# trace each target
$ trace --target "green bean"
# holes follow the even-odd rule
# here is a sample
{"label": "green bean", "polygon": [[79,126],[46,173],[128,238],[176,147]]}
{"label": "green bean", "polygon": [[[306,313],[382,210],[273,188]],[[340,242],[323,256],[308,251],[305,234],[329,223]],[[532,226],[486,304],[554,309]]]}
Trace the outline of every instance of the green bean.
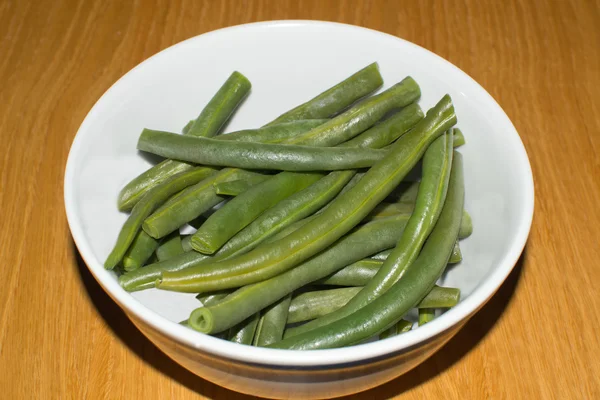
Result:
{"label": "green bean", "polygon": [[217,195],[228,196],[237,196],[242,193],[246,191],[253,186],[248,182],[242,179],[238,180],[223,182],[216,183],[212,186],[214,186],[214,190]]}
{"label": "green bean", "polygon": [[457,121],[449,95],[445,97],[409,132],[401,137],[395,144],[393,150],[381,161],[374,165],[354,187],[331,203],[327,209],[305,225],[281,240],[261,247],[233,259],[178,272],[164,272],[157,286],[162,289],[192,292],[201,292],[220,289],[238,287],[263,280],[281,273],[291,268],[327,247],[359,223],[395,187],[422,156],[429,144]]}
{"label": "green bean", "polygon": [[329,248],[294,268],[282,274],[261,282],[239,289],[222,301],[214,306],[198,308],[192,312],[190,319],[193,329],[206,333],[212,333],[225,330],[305,285],[324,277],[351,263],[375,253],[396,243],[401,235],[404,225],[408,218],[404,216],[396,216],[363,225],[339,240]]}
{"label": "green bean", "polygon": [[245,142],[279,143],[304,133],[328,121],[327,119],[310,119],[306,120],[299,120],[271,125],[257,129],[251,129],[232,132],[218,137],[219,140],[231,140]]}
{"label": "green bean", "polygon": [[285,329],[291,299],[291,295],[288,295],[270,306],[263,311],[257,326],[253,344],[256,346],[263,347],[281,340]]}
{"label": "green bean", "polygon": [[175,159],[206,165],[252,169],[270,169],[292,171],[334,170],[369,167],[381,159],[388,153],[384,150],[353,148],[345,148],[302,146],[283,144],[273,144],[227,141],[175,134],[167,132],[144,129],[139,139],[137,147],[140,150]]}
{"label": "green bean", "polygon": [[400,240],[395,248],[386,259],[382,266],[373,279],[369,281],[362,292],[347,303],[344,307],[323,317],[287,331],[290,337],[331,323],[355,312],[386,292],[396,281],[402,277],[406,270],[416,259],[424,243],[435,224],[443,207],[449,183],[453,152],[453,137],[451,133],[446,133],[435,140],[426,151],[423,160],[423,176],[420,184],[414,211]]}
{"label": "green bean", "polygon": [[407,332],[412,329],[413,323],[405,319],[401,319],[400,321],[396,323],[391,327],[386,330],[379,335],[380,340],[395,336],[399,334]]}
{"label": "green bean", "polygon": [[453,248],[452,254],[449,260],[449,264],[455,264],[461,261],[462,261],[462,253],[460,249],[459,243],[457,240]]}
{"label": "green bean", "polygon": [[194,249],[192,248],[191,243],[191,236],[193,235],[185,235],[181,237],[181,244],[184,251],[184,252],[188,252]]}
{"label": "green bean", "polygon": [[420,182],[416,181],[417,182],[403,182],[387,197],[385,201],[395,203],[414,203],[416,200]]}
{"label": "green bean", "polygon": [[166,236],[161,242],[160,245],[156,250],[156,253],[159,261],[164,261],[171,258],[183,253],[184,251],[182,244],[181,238],[177,230]]}
{"label": "green bean", "polygon": [[455,306],[459,302],[460,298],[460,289],[456,288],[441,287],[436,285],[432,289],[420,302],[417,307],[420,309],[423,308],[450,308]]}
{"label": "green bean", "polygon": [[468,237],[472,234],[473,230],[472,218],[471,218],[470,214],[466,211],[464,211],[461,222],[461,225],[458,236],[459,239],[464,239]]}
{"label": "green bean", "polygon": [[462,132],[459,128],[455,128],[453,129],[454,139],[454,146],[457,147],[464,145],[466,142],[465,138]]}
{"label": "green bean", "polygon": [[263,176],[253,172],[236,169],[225,169],[189,187],[180,195],[175,199],[167,202],[144,220],[143,225],[143,229],[151,236],[155,238],[160,238],[176,230],[181,226],[197,217],[226,198],[216,195],[212,186],[216,182],[221,182],[229,180],[243,179],[252,180],[262,180]]}
{"label": "green bean", "polygon": [[420,96],[420,88],[410,76],[390,88],[357,104],[346,111],[321,125],[303,134],[287,140],[286,144],[309,144],[315,146],[333,146],[349,140],[372,126],[392,110],[406,106],[416,101]]}
{"label": "green bean", "polygon": [[207,307],[208,306],[213,305],[222,300],[232,292],[228,290],[220,291],[200,294],[195,297],[201,302],[203,306]]}
{"label": "green bean", "polygon": [[130,215],[122,227],[114,247],[105,262],[105,269],[112,269],[120,262],[139,231],[145,218],[149,215],[175,193],[200,181],[216,171],[211,168],[199,167],[188,171],[182,172],[172,176],[165,181],[149,190],[145,194],[134,207]]}
{"label": "green bean", "polygon": [[192,125],[194,124],[195,120],[190,120],[182,129],[182,133],[185,134],[187,134],[190,130]]}
{"label": "green bean", "polygon": [[359,99],[378,89],[383,84],[383,80],[379,72],[378,63],[372,63],[341,82],[325,91],[309,101],[298,106],[276,118],[269,125],[295,120],[304,119],[328,118],[336,114]]}
{"label": "green bean", "polygon": [[[235,70],[205,107],[191,126],[186,125],[187,131],[186,135],[211,137],[215,136],[250,90],[251,84],[243,75]],[[175,174],[191,169],[193,165],[172,160],[165,160],[135,178],[124,187],[119,194],[118,201],[118,208],[123,211],[132,209],[146,191],[157,185]]]}
{"label": "green bean", "polygon": [[123,266],[126,271],[132,271],[141,267],[148,261],[158,246],[158,241],[148,235],[141,229],[137,234],[123,258]]}
{"label": "green bean", "polygon": [[304,292],[298,295],[293,298],[289,308],[288,323],[292,323],[303,322],[326,315],[338,309],[344,305],[362,289],[362,287],[350,287],[346,288],[342,288]]}
{"label": "green bean", "polygon": [[235,343],[248,345],[252,344],[255,333],[259,319],[259,314],[257,313],[250,317],[246,320],[236,326],[231,328],[228,334],[229,340]]}
{"label": "green bean", "polygon": [[[397,321],[408,311],[420,302],[433,287],[445,269],[458,233],[464,201],[464,185],[462,159],[461,153],[454,153],[450,183],[443,208],[436,224],[417,259],[406,271],[403,277],[394,284],[389,290],[369,304],[353,313],[328,325],[283,340],[268,347],[301,350],[331,348],[354,344],[380,333]],[[190,325],[196,328],[198,322],[190,319]]]}
{"label": "green bean", "polygon": [[364,219],[373,220],[379,218],[385,218],[393,215],[402,214],[412,214],[414,207],[414,203],[390,203],[382,202],[375,207]]}
{"label": "green bean", "polygon": [[383,263],[384,262],[367,258],[356,262],[345,267],[323,279],[314,283],[322,285],[345,286],[364,286],[369,280],[373,278]]}
{"label": "green bean", "polygon": [[418,311],[418,325],[421,326],[431,321],[435,318],[435,309],[431,308],[420,308]]}
{"label": "green bean", "polygon": [[213,254],[218,250],[232,237],[248,225],[266,210],[295,193],[311,185],[323,177],[323,173],[315,173],[293,174],[282,172],[248,190],[239,196],[234,198],[210,216],[192,237],[192,246],[195,250],[205,254]]}

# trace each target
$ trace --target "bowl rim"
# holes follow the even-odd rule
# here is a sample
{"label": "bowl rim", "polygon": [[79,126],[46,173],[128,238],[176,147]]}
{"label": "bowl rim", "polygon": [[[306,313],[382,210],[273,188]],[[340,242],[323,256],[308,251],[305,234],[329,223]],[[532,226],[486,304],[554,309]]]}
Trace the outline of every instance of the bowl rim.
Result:
{"label": "bowl rim", "polygon": [[[534,186],[531,166],[522,140],[506,113],[490,94],[470,76],[448,61],[427,49],[401,38],[369,28],[334,22],[314,20],[273,20],[230,26],[195,36],[175,44],[153,55],[133,68],[120,78],[98,99],[81,124],[73,140],[67,161],[64,179],[64,197],[67,220],[75,243],[90,272],[106,293],[128,314],[134,314],[136,318],[174,341],[207,353],[233,360],[263,365],[275,365],[283,367],[313,367],[345,364],[392,354],[415,346],[447,331],[474,313],[490,299],[514,268],[524,248],[531,227],[534,207]],[[497,108],[498,116],[506,121],[505,140],[512,142],[511,147],[515,152],[513,161],[520,164],[519,169],[523,175],[523,205],[518,220],[518,227],[509,249],[492,273],[464,300],[433,321],[415,330],[384,340],[352,346],[353,351],[343,348],[304,351],[271,349],[239,345],[196,332],[169,320],[147,308],[127,292],[113,279],[105,279],[100,272],[104,270],[103,264],[96,259],[90,246],[87,242],[76,212],[76,192],[73,185],[75,174],[75,157],[82,145],[82,138],[100,103],[116,86],[122,84],[138,69],[178,47],[226,31],[309,25],[322,25],[326,28],[358,30],[388,39],[392,38],[415,50],[425,52],[472,82],[479,95],[488,100],[492,106]]]}

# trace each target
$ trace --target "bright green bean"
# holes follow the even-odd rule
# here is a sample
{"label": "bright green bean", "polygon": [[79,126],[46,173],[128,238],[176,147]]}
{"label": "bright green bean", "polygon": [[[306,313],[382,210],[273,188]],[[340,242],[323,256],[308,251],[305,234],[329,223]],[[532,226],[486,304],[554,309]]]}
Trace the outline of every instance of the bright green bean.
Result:
{"label": "bright green bean", "polygon": [[279,143],[304,133],[328,121],[327,119],[311,119],[307,120],[301,120],[271,125],[257,129],[251,129],[238,131],[218,136],[218,140],[231,140],[245,142]]}
{"label": "bright green bean", "polygon": [[132,271],[141,267],[148,261],[158,246],[158,241],[148,235],[141,229],[137,234],[123,258],[123,266],[126,271]]}
{"label": "bright green bean", "polygon": [[228,290],[223,290],[225,291],[220,291],[200,294],[195,297],[201,302],[203,306],[207,307],[208,306],[213,305],[222,300],[232,292]]}
{"label": "bright green bean", "polygon": [[341,239],[329,248],[294,268],[282,274],[261,282],[239,289],[222,301],[214,306],[198,308],[192,312],[190,319],[193,329],[206,333],[212,333],[225,330],[303,286],[326,276],[345,266],[393,245],[400,238],[405,222],[409,219],[405,216],[396,216],[363,225]]}
{"label": "bright green bean", "polygon": [[215,172],[214,168],[198,167],[188,171],[182,172],[172,176],[160,184],[147,191],[134,207],[130,215],[122,227],[114,247],[105,262],[105,269],[112,269],[120,262],[139,231],[145,218],[170,197],[181,190],[197,183]]}
{"label": "bright green bean", "polygon": [[229,340],[235,343],[248,345],[252,345],[253,340],[259,319],[259,314],[257,313],[246,320],[242,322],[236,326],[230,329],[228,334]]}
{"label": "bright green bean", "polygon": [[237,196],[242,193],[246,191],[253,186],[248,182],[242,179],[238,180],[223,182],[216,183],[212,186],[214,186],[214,190],[217,195],[226,196]]}
{"label": "bright green bean", "polygon": [[292,323],[303,322],[326,315],[337,310],[344,305],[362,289],[362,287],[349,287],[347,288],[340,288],[305,292],[294,297],[289,308],[288,323]]}
{"label": "bright green bean", "polygon": [[375,91],[383,84],[383,80],[379,72],[378,63],[372,63],[336,85],[323,92],[311,100],[296,107],[278,117],[267,125],[280,123],[294,120],[305,119],[329,118],[352,104],[359,99]]}
{"label": "bright green bean", "polygon": [[345,267],[323,279],[314,283],[322,285],[347,286],[364,286],[369,280],[373,278],[381,266],[383,261],[376,260],[368,258],[356,262]]}
{"label": "bright green bean", "polygon": [[[354,344],[380,333],[404,316],[412,308],[420,302],[433,287],[445,269],[458,233],[464,202],[464,185],[462,159],[461,153],[454,153],[450,182],[444,206],[436,224],[417,259],[406,271],[403,277],[399,280],[385,293],[354,313],[332,323],[283,340],[268,347],[301,350],[331,348]],[[197,322],[190,319],[192,327]]]}
{"label": "bright green bean", "polygon": [[156,250],[157,257],[159,261],[164,261],[171,258],[183,253],[184,251],[182,244],[181,238],[177,230],[166,236],[161,242],[160,245]]}
{"label": "bright green bean", "polygon": [[290,337],[331,323],[355,312],[386,292],[404,273],[417,257],[424,243],[435,224],[443,207],[449,183],[453,152],[453,137],[451,133],[446,133],[435,140],[429,147],[425,153],[423,161],[423,177],[419,188],[414,211],[400,240],[395,248],[387,258],[373,279],[369,281],[363,290],[343,307],[336,311],[298,327],[290,329],[286,332]]}
{"label": "bright green bean", "polygon": [[435,319],[435,309],[431,308],[420,308],[418,311],[418,325],[421,326]]}
{"label": "bright green bean", "polygon": [[183,235],[181,239],[182,249],[183,247],[184,252],[188,252],[192,250],[193,249],[191,245],[191,236],[193,235]]}
{"label": "bright green bean", "polygon": [[288,318],[288,312],[292,295],[288,295],[268,307],[263,311],[257,326],[253,344],[256,346],[263,347],[281,340],[285,329]]}
{"label": "bright green bean", "polygon": [[413,323],[405,319],[401,319],[400,321],[396,323],[391,327],[386,330],[379,335],[380,340],[395,336],[409,331],[412,329]]}
{"label": "bright green bean", "polygon": [[176,230],[181,226],[197,217],[209,209],[226,199],[214,193],[213,183],[231,180],[243,179],[252,180],[256,179],[259,180],[265,179],[261,175],[253,172],[236,169],[224,169],[186,189],[182,194],[177,196],[175,200],[167,202],[144,220],[143,225],[143,229],[151,236],[155,238],[160,238]]}
{"label": "bright green bean", "polygon": [[213,254],[218,250],[232,237],[248,225],[266,210],[295,193],[311,185],[323,177],[323,173],[313,173],[293,174],[282,172],[256,185],[247,191],[231,200],[208,218],[192,237],[192,246],[195,250],[205,254]]}
{"label": "bright green bean", "polygon": [[164,272],[158,286],[162,289],[192,292],[200,292],[237,287],[257,282],[279,274],[291,268],[327,247],[355,226],[379,203],[392,191],[423,155],[428,146],[441,134],[455,124],[456,118],[450,97],[446,96],[409,132],[402,136],[395,144],[392,151],[381,161],[374,165],[354,187],[331,203],[328,208],[301,228],[279,241],[266,245],[233,259],[178,272]]}
{"label": "bright green bean", "polygon": [[[215,136],[237,107],[250,91],[251,85],[247,78],[235,70],[205,107],[191,126],[185,125],[186,135],[211,137]],[[175,174],[191,169],[193,165],[173,160],[165,160],[135,178],[124,187],[119,194],[118,201],[118,208],[123,211],[132,209],[146,191],[162,182]]]}

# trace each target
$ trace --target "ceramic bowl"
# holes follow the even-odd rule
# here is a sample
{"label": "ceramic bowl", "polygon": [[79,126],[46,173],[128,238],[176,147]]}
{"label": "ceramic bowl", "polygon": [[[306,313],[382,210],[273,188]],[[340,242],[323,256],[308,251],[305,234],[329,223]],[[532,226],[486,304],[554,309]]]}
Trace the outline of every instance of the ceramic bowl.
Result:
{"label": "ceramic bowl", "polygon": [[[419,364],[449,340],[496,291],[511,271],[523,250],[532,221],[534,192],[531,169],[524,147],[512,123],[494,99],[476,82],[455,66],[425,49],[396,37],[360,27],[317,21],[275,21],[231,27],[192,38],[168,48],[138,65],[119,80],[98,100],[81,125],[70,150],[64,184],[66,213],[74,241],[90,271],[102,287],[149,339],[174,360],[201,377],[236,391],[274,398],[329,398],[362,391],[393,379]],[[461,288],[463,296],[459,304],[430,323],[400,336],[347,348],[301,352],[250,347],[235,344],[195,332],[179,324],[198,304],[195,296],[156,290],[128,293],[120,287],[113,272],[105,270],[102,265],[127,215],[117,211],[116,200],[120,188],[150,165],[150,159],[136,151],[137,138],[143,127],[179,132],[185,123],[195,117],[233,70],[243,72],[253,84],[252,92],[227,127],[227,131],[260,126],[287,110],[317,94],[374,61],[378,62],[387,88],[410,74],[420,85],[422,92],[420,104],[425,111],[447,93],[452,96],[459,122],[468,142],[459,150],[464,154],[466,190],[466,208],[473,218],[474,234],[461,243],[464,261],[447,272],[441,280],[442,284]]]}

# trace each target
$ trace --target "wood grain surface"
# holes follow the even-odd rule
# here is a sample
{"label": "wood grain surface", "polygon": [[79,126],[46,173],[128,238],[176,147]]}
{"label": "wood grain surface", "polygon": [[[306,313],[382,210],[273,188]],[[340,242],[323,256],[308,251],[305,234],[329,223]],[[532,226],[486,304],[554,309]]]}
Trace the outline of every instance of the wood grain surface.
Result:
{"label": "wood grain surface", "polygon": [[0,2],[0,222],[0,254],[2,278],[0,293],[0,398],[13,399],[136,399],[249,398],[199,379],[170,360],[145,339],[95,282],[76,252],[65,219],[62,190],[64,167],[72,139],[90,107],[119,77],[149,56],[181,40],[222,27],[255,21],[278,19],[312,19],[338,21],[372,28],[412,41],[444,57],[475,78],[498,100],[520,133],[531,159],[536,187],[535,217],[529,241],[521,260],[497,295],[437,354],[411,372],[387,384],[354,397],[361,399],[401,398],[406,399],[600,399],[600,286],[600,1],[500,0],[408,1],[330,0],[219,1],[5,0]]}

